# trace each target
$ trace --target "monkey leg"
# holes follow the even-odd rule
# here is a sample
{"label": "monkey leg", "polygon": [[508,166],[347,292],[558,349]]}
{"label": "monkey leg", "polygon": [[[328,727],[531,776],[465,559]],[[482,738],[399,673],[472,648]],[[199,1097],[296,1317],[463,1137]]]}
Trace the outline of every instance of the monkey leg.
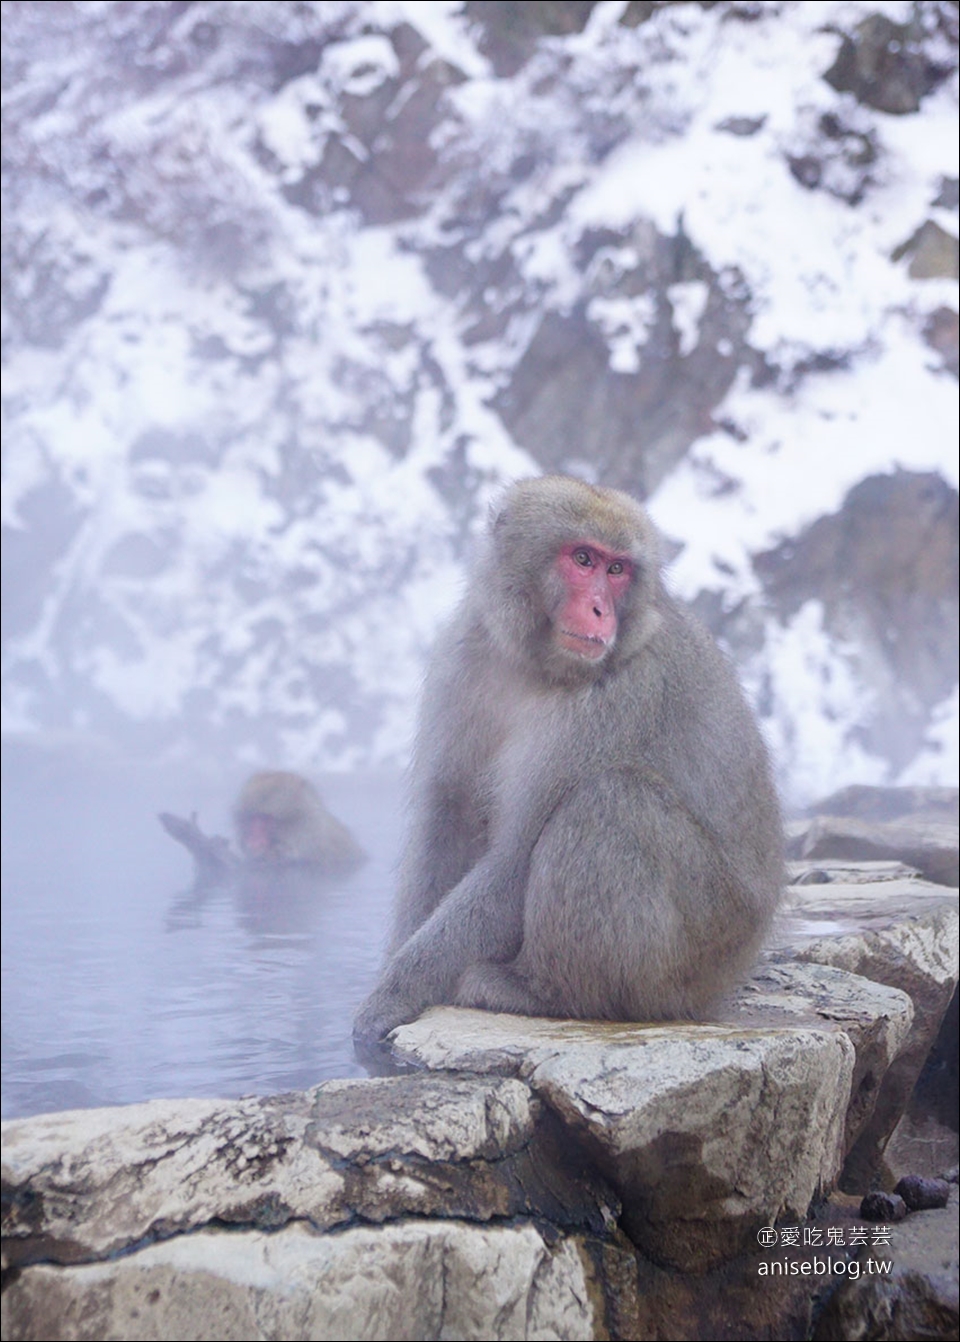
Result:
{"label": "monkey leg", "polygon": [[749,903],[714,840],[660,780],[634,771],[613,770],[583,781],[564,798],[542,830],[533,851],[525,895],[523,944],[516,958],[507,964],[474,964],[459,980],[457,1002],[496,1010],[591,1019],[649,1020],[699,1016],[756,950],[756,937],[747,920]]}
{"label": "monkey leg", "polygon": [[476,1007],[492,1011],[531,1016],[551,1014],[551,1001],[537,994],[529,981],[524,978],[516,963],[504,964],[481,962],[470,966],[461,977],[455,993],[455,1005]]}
{"label": "monkey leg", "polygon": [[429,1005],[455,1002],[457,983],[474,962],[508,962],[521,942],[523,918],[522,887],[515,881],[515,867],[512,861],[498,861],[494,855],[479,864],[446,896],[422,926],[390,957],[376,988],[357,1013],[354,1026],[354,1038],[360,1048],[381,1038],[396,1026],[416,1018]]}

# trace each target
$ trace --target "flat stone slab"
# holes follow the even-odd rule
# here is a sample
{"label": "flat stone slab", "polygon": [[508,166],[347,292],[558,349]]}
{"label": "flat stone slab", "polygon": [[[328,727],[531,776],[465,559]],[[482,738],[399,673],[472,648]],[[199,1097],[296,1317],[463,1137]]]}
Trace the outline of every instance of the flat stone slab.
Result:
{"label": "flat stone slab", "polygon": [[885,880],[861,883],[857,864],[840,864],[852,880],[791,887],[770,954],[744,988],[723,1005],[718,1024],[639,1025],[536,1020],[438,1008],[391,1034],[392,1055],[401,1063],[429,1069],[522,1077],[579,1134],[623,1199],[623,1224],[637,1244],[656,1262],[699,1271],[737,1252],[759,1225],[790,1214],[803,1218],[813,1197],[843,1177],[847,1185],[865,1192],[946,1008],[957,976],[957,900],[953,892],[890,869]]}
{"label": "flat stone slab", "polygon": [[855,1047],[842,1029],[746,1029],[728,1025],[677,1024],[650,1026],[548,1021],[451,1008],[434,1009],[392,1034],[394,1056],[421,1068],[519,1075],[550,1104],[612,1179],[623,1201],[623,1225],[634,1240],[656,1261],[699,1270],[732,1254],[762,1226],[782,1215],[804,1216],[812,1198],[833,1184],[842,1163],[844,1129],[855,1065]]}
{"label": "flat stone slab", "polygon": [[45,1342],[49,1339],[143,1339],[206,1338],[240,1342],[264,1338],[345,1340],[383,1338],[587,1339],[606,1335],[604,1300],[590,1253],[580,1239],[543,1235],[534,1225],[480,1226],[445,1220],[411,1220],[380,1227],[354,1227],[335,1234],[319,1234],[300,1224],[273,1233],[208,1230],[153,1245],[114,1261],[74,1267],[32,1266],[19,1274],[2,1297],[4,1339]]}
{"label": "flat stone slab", "polygon": [[848,1156],[840,1186],[851,1192],[865,1192],[877,1176],[885,1144],[904,1111],[956,989],[960,951],[960,917],[957,892],[919,879],[894,879],[864,885],[855,880],[790,886],[786,892],[785,907],[772,942],[777,955],[832,966],[906,992],[914,1003],[914,1023],[898,1057],[884,1075],[871,1115]]}
{"label": "flat stone slab", "polygon": [[163,1239],[218,1223],[271,1230],[297,1219],[324,1230],[359,1220],[380,1221],[399,1216],[461,1215],[475,1221],[521,1214],[542,1215],[559,1224],[601,1229],[617,1214],[616,1200],[599,1181],[566,1169],[538,1101],[520,1080],[407,1076],[327,1082],[311,1091],[243,1101],[162,1100],[134,1106],[56,1114],[3,1124],[4,1267],[48,1259],[68,1263],[103,1257],[152,1239]]}
{"label": "flat stone slab", "polygon": [[[910,877],[860,882],[855,869],[850,873],[853,879],[788,886],[782,911],[770,943],[771,949],[787,952],[805,960],[832,965],[888,983],[901,967],[909,970],[914,978],[941,986],[956,982],[960,919],[957,894],[945,887]],[[838,869],[826,867],[828,873]]]}
{"label": "flat stone slab", "polygon": [[828,884],[871,884],[893,880],[919,880],[919,871],[899,860],[856,861],[803,859],[786,862],[787,885]]}
{"label": "flat stone slab", "polygon": [[850,1151],[873,1118],[883,1080],[911,1038],[915,1014],[912,999],[903,991],[827,965],[771,960],[758,966],[748,982],[723,1005],[723,1017],[732,1024],[761,1026],[808,1025],[821,1028],[831,1025],[847,1034],[855,1048],[855,1063],[843,1140],[844,1154]]}
{"label": "flat stone slab", "polygon": [[921,817],[906,817],[884,821],[854,816],[821,815],[804,822],[794,822],[788,828],[788,857],[808,859],[898,860],[918,869],[928,880],[955,887],[958,881],[958,827],[955,821]]}

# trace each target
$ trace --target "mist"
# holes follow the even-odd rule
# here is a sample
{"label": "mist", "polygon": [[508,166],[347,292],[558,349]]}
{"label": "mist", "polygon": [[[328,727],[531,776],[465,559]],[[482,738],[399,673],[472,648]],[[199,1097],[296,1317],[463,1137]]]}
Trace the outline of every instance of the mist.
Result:
{"label": "mist", "polygon": [[[426,655],[458,594],[491,501],[511,479],[557,470],[627,490],[645,501],[662,534],[668,580],[733,658],[769,743],[786,805],[795,809],[850,783],[952,784],[957,771],[957,13],[948,3],[721,5],[377,3],[122,3],[4,4],[3,348],[4,1114],[186,1094],[261,1093],[357,1072],[349,1046],[349,1017],[373,981],[384,939],[402,822],[400,787]],[[227,888],[196,896],[189,857],[160,829],[156,813],[196,814],[209,832],[229,834],[229,807],[244,776],[260,766],[302,770],[371,855],[358,873],[271,911]]]}

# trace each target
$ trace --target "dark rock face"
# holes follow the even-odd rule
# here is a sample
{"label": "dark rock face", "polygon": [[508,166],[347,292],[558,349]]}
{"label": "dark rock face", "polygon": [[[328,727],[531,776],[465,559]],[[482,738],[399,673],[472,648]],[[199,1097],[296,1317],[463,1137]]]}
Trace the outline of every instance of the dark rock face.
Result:
{"label": "dark rock face", "polygon": [[950,692],[958,650],[958,494],[937,475],[898,470],[891,475],[868,477],[849,492],[839,513],[820,519],[799,536],[755,557],[754,566],[766,595],[782,619],[787,619],[811,598],[823,602],[825,626],[839,637],[856,643],[863,680],[876,692],[876,710],[861,732],[865,748],[887,752],[895,765],[907,763],[922,738],[929,708]]}
{"label": "dark rock face", "polygon": [[[747,294],[735,275],[715,275],[680,229],[674,237],[664,237],[647,225],[629,233],[588,235],[581,240],[580,257],[591,296],[567,314],[549,312],[543,316],[496,405],[510,431],[547,472],[568,469],[573,462],[586,462],[607,484],[645,496],[651,493],[712,423],[712,414],[732,385],[739,364],[744,358],[749,318]],[[609,337],[617,332],[604,330],[604,306],[633,300],[644,294],[650,313],[643,358],[619,371],[611,366]],[[700,285],[702,306],[695,342],[686,344],[675,311],[673,285]],[[625,248],[638,258],[632,269],[614,270],[610,257]]]}
{"label": "dark rock face", "polygon": [[395,73],[387,75],[372,90],[345,93],[342,103],[342,129],[329,134],[320,159],[303,173],[299,180],[285,188],[285,198],[310,214],[323,214],[336,207],[338,200],[350,199],[366,223],[379,227],[421,214],[429,192],[442,184],[437,155],[430,139],[449,111],[446,94],[465,78],[458,68],[430,53],[422,37],[411,26],[402,23],[390,33],[390,42],[396,57]]}
{"label": "dark rock face", "polygon": [[[781,295],[797,276],[797,251],[750,253],[759,200],[743,187],[765,163],[764,198],[782,200],[824,257],[849,247],[849,276],[875,243],[868,218],[902,170],[884,119],[907,114],[943,134],[935,93],[956,63],[956,7],[928,0],[902,24],[869,12],[845,33],[829,30],[838,57],[781,115],[738,95],[704,122],[689,88],[787,30],[796,12],[756,3],[555,3],[471,3],[432,26],[356,4],[235,6],[228,25],[211,4],[108,3],[100,7],[16,4],[5,11],[4,348],[11,458],[6,611],[12,717],[32,730],[89,731],[142,750],[174,745],[274,754],[313,721],[326,724],[309,747],[337,764],[349,750],[371,759],[410,707],[422,652],[441,617],[422,601],[435,573],[461,565],[494,485],[536,469],[569,471],[649,497],[690,469],[720,528],[739,494],[764,516],[769,499],[745,470],[712,464],[734,442],[744,462],[780,448],[766,430],[833,373],[857,396],[857,376],[892,348],[883,299],[858,326],[842,272],[804,275],[797,290],[821,291],[823,320],[792,322]],[[827,610],[824,659],[850,672],[865,705],[847,735],[852,757],[862,745],[892,776],[925,747],[952,680],[954,606],[937,585],[950,526],[895,484],[889,499],[852,493],[833,524],[862,548],[893,536],[886,564],[855,557],[811,527],[770,549],[802,524],[772,525],[734,572],[727,553],[684,591],[756,685],[758,703],[792,730],[789,678],[776,661],[782,615],[801,591]],[[902,238],[882,240],[893,313],[919,349],[928,388],[957,370],[957,314],[940,283],[957,272],[957,180],[947,162],[916,191]],[[396,687],[361,669],[385,628],[412,626]],[[394,473],[410,512],[370,499],[384,473]],[[197,397],[141,394],[159,371]],[[162,694],[154,694],[157,646],[176,649]],[[220,521],[216,502],[236,489],[247,503]],[[753,596],[750,561],[756,560],[769,607]],[[692,164],[717,160],[719,191]],[[923,530],[931,562],[913,553]]]}
{"label": "dark rock face", "polygon": [[908,269],[910,276],[915,279],[927,279],[936,278],[957,279],[960,274],[960,245],[956,236],[943,229],[934,220],[926,220],[909,239],[894,250],[892,259],[899,260],[907,255],[910,259]]}
{"label": "dark rock face", "polygon": [[802,125],[796,148],[787,154],[787,161],[791,174],[800,185],[810,190],[822,190],[850,205],[858,205],[874,184],[879,152],[875,134],[866,124],[859,125],[855,109],[844,109],[844,113],[828,112]]}
{"label": "dark rock face", "polygon": [[921,1115],[928,1114],[940,1125],[956,1133],[960,1124],[960,1010],[960,999],[955,991],[936,1038],[919,1077],[911,1101],[911,1111]]}
{"label": "dark rock face", "polygon": [[936,309],[925,324],[923,334],[928,346],[942,356],[944,368],[956,377],[960,376],[960,320],[957,313],[945,305]]}
{"label": "dark rock face", "polygon": [[861,1271],[855,1279],[848,1278],[826,1299],[811,1336],[819,1342],[850,1342],[867,1337],[882,1342],[907,1342],[911,1339],[955,1339],[960,1321],[958,1290],[957,1192],[954,1187],[952,1207],[914,1213],[892,1228],[887,1246],[862,1250],[858,1261]]}
{"label": "dark rock face", "polygon": [[850,91],[862,103],[891,114],[904,115],[918,110],[924,97],[935,89],[948,75],[950,68],[930,59],[919,46],[929,24],[942,25],[944,29],[955,28],[956,16],[948,6],[916,6],[916,15],[910,23],[898,24],[881,14],[870,15],[859,24],[852,35],[844,36],[837,58],[824,77],[837,91]]}
{"label": "dark rock face", "polygon": [[498,75],[508,77],[516,73],[535,51],[538,39],[547,36],[558,36],[582,31],[597,0],[549,0],[533,5],[516,0],[468,0],[463,11],[482,30],[481,49],[488,57]]}

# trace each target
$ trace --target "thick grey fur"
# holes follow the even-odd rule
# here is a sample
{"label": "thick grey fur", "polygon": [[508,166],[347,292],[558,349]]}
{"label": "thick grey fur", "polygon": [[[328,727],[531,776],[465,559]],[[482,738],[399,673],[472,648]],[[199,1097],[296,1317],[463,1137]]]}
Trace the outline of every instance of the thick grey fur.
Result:
{"label": "thick grey fur", "polygon": [[[545,477],[512,486],[495,516],[468,592],[436,649],[425,687],[412,779],[413,812],[389,951],[379,984],[357,1016],[355,1036],[362,1049],[433,1004],[450,1003],[532,1015],[641,1021],[701,1017],[751,963],[773,917],[782,886],[782,827],[766,751],[730,664],[708,635],[667,593],[660,576],[655,530],[641,507],[627,495],[562,477]],[[551,617],[565,596],[552,564],[562,544],[590,540],[634,560],[637,576],[619,610],[616,643],[601,662],[590,662],[555,646]]]}

